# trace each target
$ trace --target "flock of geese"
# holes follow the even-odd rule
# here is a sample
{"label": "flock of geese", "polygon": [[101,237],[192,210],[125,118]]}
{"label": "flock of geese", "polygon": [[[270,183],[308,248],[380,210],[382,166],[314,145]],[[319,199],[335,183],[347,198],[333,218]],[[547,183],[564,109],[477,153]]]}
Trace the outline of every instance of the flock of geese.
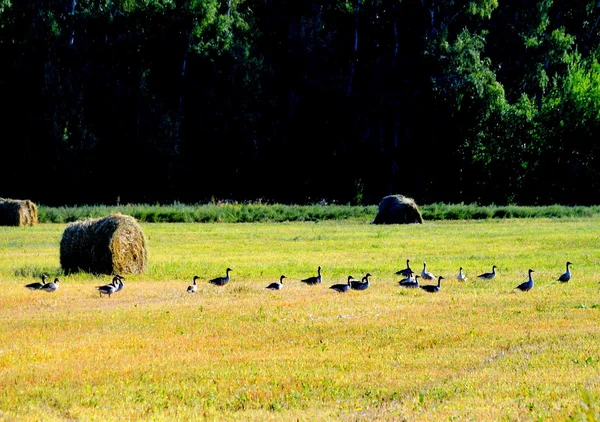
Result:
{"label": "flock of geese", "polygon": [[[404,277],[398,283],[401,287],[410,288],[420,288],[425,291],[431,293],[439,292],[441,288],[441,281],[445,278],[442,276],[436,276],[427,270],[427,265],[424,261],[423,268],[420,274],[416,274],[410,267],[410,259],[406,259],[407,267],[394,273]],[[347,283],[333,284],[329,288],[338,292],[343,293],[352,290],[365,290],[369,287],[370,283],[369,279],[372,275],[368,272],[360,281],[355,279],[352,275],[348,276]],[[528,269],[528,279],[524,282],[516,286],[513,290],[518,290],[526,292],[530,291],[534,286],[534,281],[532,275],[534,270]],[[299,280],[308,285],[316,285],[322,282],[321,265],[317,270],[317,275]],[[229,282],[231,268],[227,268],[225,276],[209,280],[209,283],[219,286],[223,286]],[[566,271],[555,280],[564,283],[568,282],[571,278],[571,272],[570,267],[573,263],[566,261]],[[491,272],[486,272],[478,275],[477,278],[485,280],[492,280],[496,275],[497,266],[493,264]],[[278,282],[273,282],[267,285],[265,289],[274,290],[279,290],[283,288],[283,279],[288,277],[281,275]],[[195,293],[197,290],[197,280],[201,278],[196,275],[193,278],[193,284],[187,287],[187,293]],[[460,267],[458,275],[455,277],[460,281],[468,281],[462,267]],[[437,278],[437,284],[430,284],[422,285],[418,282],[420,278],[426,280],[435,281]]]}
{"label": "flock of geese", "polygon": [[[441,288],[441,281],[445,277],[435,275],[428,271],[426,262],[423,263],[423,268],[419,275],[410,268],[410,260],[406,259],[407,267],[394,273],[404,277],[397,283],[403,288],[420,288],[426,292],[433,293],[439,292]],[[328,288],[341,293],[351,290],[365,290],[369,287],[371,274],[367,273],[360,281],[349,275],[346,283],[334,284]],[[124,277],[117,274],[108,285],[95,286],[100,296],[105,295],[110,297],[124,288]],[[42,290],[48,292],[55,292],[58,288],[59,279],[55,278],[53,282],[46,282],[48,275],[42,274],[42,281],[25,285],[28,290]],[[528,269],[528,279],[514,288],[514,289],[526,292],[531,290],[535,286],[532,274],[534,270]],[[209,280],[208,283],[218,286],[225,286],[230,280],[231,268],[226,268],[226,275]],[[308,285],[322,284],[321,266],[318,266],[317,275],[299,280]],[[567,283],[571,278],[570,266],[573,264],[567,260],[565,273],[561,274],[556,281]],[[477,278],[485,280],[492,280],[496,275],[497,265],[492,265],[492,271],[480,274]],[[274,290],[281,290],[283,286],[283,280],[287,276],[281,275],[279,281],[268,284],[265,289]],[[191,284],[187,288],[187,293],[197,293],[199,276],[195,275]],[[459,281],[467,281],[467,278],[461,266],[456,277]],[[437,280],[437,284],[420,285],[419,279],[431,281]]]}

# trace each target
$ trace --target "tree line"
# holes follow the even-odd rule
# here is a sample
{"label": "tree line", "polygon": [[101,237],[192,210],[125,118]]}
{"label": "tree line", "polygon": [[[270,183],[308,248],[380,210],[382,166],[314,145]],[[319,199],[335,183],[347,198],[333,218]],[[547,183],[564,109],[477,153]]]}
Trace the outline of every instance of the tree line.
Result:
{"label": "tree line", "polygon": [[0,0],[0,84],[7,106],[2,114],[4,142],[0,143],[2,195],[49,204],[192,202],[216,199],[255,200],[301,204],[322,201],[362,205],[375,204],[386,194],[402,193],[420,202],[544,205],[549,204],[588,205],[597,203],[600,174],[600,68],[598,60],[600,6],[593,1],[401,0]]}

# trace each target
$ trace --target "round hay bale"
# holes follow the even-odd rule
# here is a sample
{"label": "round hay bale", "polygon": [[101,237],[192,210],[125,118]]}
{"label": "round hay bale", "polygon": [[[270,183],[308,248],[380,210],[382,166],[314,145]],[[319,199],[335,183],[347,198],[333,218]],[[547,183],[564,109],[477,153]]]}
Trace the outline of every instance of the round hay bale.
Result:
{"label": "round hay bale", "polygon": [[60,260],[61,266],[66,274],[79,271],[83,271],[98,274],[109,274],[142,273],[146,270],[148,256],[145,237],[140,226],[135,218],[117,213],[103,218],[93,218],[68,224],[63,233],[60,243]]}
{"label": "round hay bale", "polygon": [[383,198],[379,205],[378,213],[372,224],[411,224],[415,223],[422,224],[423,220],[421,212],[413,199],[400,195],[391,195]]}
{"label": "round hay bale", "polygon": [[5,226],[32,226],[38,224],[38,212],[36,204],[29,200],[21,200],[0,198],[0,225]]}

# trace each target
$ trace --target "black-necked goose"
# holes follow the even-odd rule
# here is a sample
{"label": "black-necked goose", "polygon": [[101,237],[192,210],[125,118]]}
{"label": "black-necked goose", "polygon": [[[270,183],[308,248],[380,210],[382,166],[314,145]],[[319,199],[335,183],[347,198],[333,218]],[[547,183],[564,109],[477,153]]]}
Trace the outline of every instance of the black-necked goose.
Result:
{"label": "black-necked goose", "polygon": [[42,286],[41,289],[47,292],[54,292],[59,288],[58,283],[61,281],[57,278],[55,278],[53,282],[47,283]]}
{"label": "black-necked goose", "polygon": [[426,262],[424,262],[423,265],[423,269],[421,273],[421,277],[425,280],[435,280],[436,277],[430,272],[426,270]]}
{"label": "black-necked goose", "polygon": [[231,268],[227,268],[226,271],[226,276],[222,277],[218,277],[209,281],[210,284],[213,284],[219,286],[223,286],[229,282],[230,281],[230,277],[229,272],[233,270]]}
{"label": "black-necked goose", "polygon": [[193,278],[193,283],[187,287],[187,293],[193,294],[191,293],[196,293],[198,288],[197,283],[197,281],[200,277],[196,275]]}
{"label": "black-necked goose", "polygon": [[436,285],[426,285],[418,286],[422,289],[427,292],[433,293],[438,292],[440,291],[441,285],[441,280],[445,278],[441,276],[439,276],[438,279],[438,284]]}
{"label": "black-necked goose", "polygon": [[115,277],[114,276],[111,282],[111,283],[105,285],[99,286],[96,287],[99,292],[100,297],[104,294],[109,296],[110,298],[112,294],[116,292],[118,288],[119,278]]}
{"label": "black-necked goose", "polygon": [[348,280],[347,283],[343,284],[335,284],[330,286],[329,288],[341,293],[347,292],[347,291],[351,289],[351,281],[353,278],[352,276],[348,276]]}
{"label": "black-necked goose", "polygon": [[566,272],[561,275],[558,279],[558,281],[563,282],[567,282],[569,281],[571,277],[571,273],[569,267],[572,263],[568,261],[566,263]]}
{"label": "black-necked goose", "polygon": [[457,279],[462,282],[467,281],[467,278],[463,271],[463,267],[460,267],[459,270],[459,274],[457,275]]}
{"label": "black-necked goose", "polygon": [[318,274],[317,276],[313,276],[305,279],[299,280],[302,282],[309,285],[314,285],[322,283],[321,266],[319,266],[318,269]]}
{"label": "black-necked goose", "polygon": [[284,276],[286,275],[281,275],[280,278],[279,282],[273,282],[266,286],[266,289],[273,290],[278,290],[282,289],[283,285],[283,279],[288,277]]}
{"label": "black-necked goose", "polygon": [[528,270],[529,277],[527,281],[523,283],[514,288],[525,292],[526,292],[531,290],[534,286],[534,281],[531,274],[535,271],[531,269]]}
{"label": "black-necked goose", "polygon": [[410,288],[415,288],[419,287],[418,278],[420,278],[420,275],[416,275],[413,277],[409,277],[399,281],[399,285],[403,287]]}
{"label": "black-necked goose", "polygon": [[366,273],[365,275],[360,282],[358,281],[350,281],[351,289],[358,290],[364,290],[368,289],[370,284],[369,277],[372,276],[370,273]]}
{"label": "black-necked goose", "polygon": [[494,278],[496,275],[496,270],[497,266],[493,264],[492,271],[493,272],[489,272],[478,275],[477,277],[481,279],[488,280]]}
{"label": "black-necked goose", "polygon": [[115,293],[120,291],[123,289],[124,285],[123,280],[126,279],[122,276],[118,274],[113,277],[113,281],[115,281],[117,285],[117,289],[116,289]]}
{"label": "black-necked goose", "polygon": [[45,274],[42,274],[41,276],[42,282],[31,283],[24,286],[26,288],[32,290],[40,290],[46,283],[46,279],[49,277]]}
{"label": "black-necked goose", "polygon": [[409,277],[409,276],[412,272],[412,271],[409,264],[410,260],[408,258],[406,261],[407,267],[404,269],[400,270],[395,273],[397,275],[402,275],[405,277]]}

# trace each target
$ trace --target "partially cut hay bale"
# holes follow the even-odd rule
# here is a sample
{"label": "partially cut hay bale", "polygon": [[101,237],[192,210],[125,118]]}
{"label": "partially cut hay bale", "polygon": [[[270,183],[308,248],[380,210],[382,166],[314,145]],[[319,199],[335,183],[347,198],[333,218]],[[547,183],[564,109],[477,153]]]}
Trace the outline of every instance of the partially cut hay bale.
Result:
{"label": "partially cut hay bale", "polygon": [[102,218],[94,218],[70,223],[64,230],[60,244],[60,260],[61,266],[66,274],[79,271],[84,271],[97,274],[109,274],[142,273],[146,270],[148,256],[145,237],[141,228],[136,219],[130,216],[119,214],[115,214]]}
{"label": "partially cut hay bale", "polygon": [[0,225],[5,226],[32,226],[38,224],[38,212],[36,204],[29,200],[20,200],[0,198]]}
{"label": "partially cut hay bale", "polygon": [[400,195],[391,195],[383,198],[379,205],[379,211],[372,224],[410,224],[415,223],[422,224],[423,220],[421,212],[413,199]]}

